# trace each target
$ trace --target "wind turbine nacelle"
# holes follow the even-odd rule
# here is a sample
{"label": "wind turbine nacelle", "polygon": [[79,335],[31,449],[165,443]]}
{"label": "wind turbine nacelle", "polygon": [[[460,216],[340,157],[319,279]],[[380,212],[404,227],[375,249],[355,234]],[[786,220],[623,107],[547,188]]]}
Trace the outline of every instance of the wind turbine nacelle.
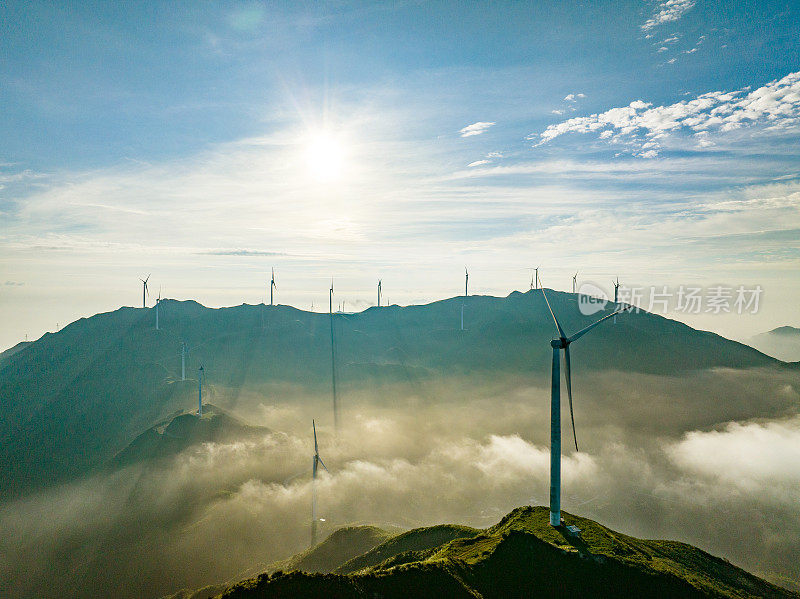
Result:
{"label": "wind turbine nacelle", "polygon": [[551,347],[558,349],[561,349],[565,348],[568,344],[567,340],[565,339],[554,339],[550,341]]}

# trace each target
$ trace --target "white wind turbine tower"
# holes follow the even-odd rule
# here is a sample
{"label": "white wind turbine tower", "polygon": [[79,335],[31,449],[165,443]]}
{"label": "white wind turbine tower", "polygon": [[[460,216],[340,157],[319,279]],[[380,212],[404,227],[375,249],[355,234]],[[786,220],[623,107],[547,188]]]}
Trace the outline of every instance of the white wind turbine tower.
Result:
{"label": "white wind turbine tower", "polygon": [[577,285],[577,276],[578,272],[576,271],[572,278],[573,282],[572,289],[573,294],[576,293]]}
{"label": "white wind turbine tower", "polygon": [[151,275],[149,273],[148,276],[144,279],[140,279],[140,280],[143,284],[143,308],[146,308],[146,296],[149,296],[148,283],[148,281]]}
{"label": "white wind turbine tower", "polygon": [[539,287],[539,280],[538,273],[539,267],[532,269],[536,272],[532,276],[530,287],[531,290],[540,288]]}
{"label": "white wind turbine tower", "polygon": [[204,368],[201,364],[198,371],[198,413],[199,417],[202,417],[202,389],[204,378]]}
{"label": "white wind turbine tower", "polygon": [[272,270],[271,276],[270,291],[270,306],[273,306],[273,290],[276,290],[277,288],[275,281],[274,271],[274,267]]}
{"label": "white wind turbine tower", "polygon": [[465,298],[462,302],[461,311],[461,330],[464,331],[464,306],[466,299],[468,295],[468,282],[469,276],[468,271],[466,265],[465,268]]}
{"label": "white wind turbine tower", "polygon": [[317,525],[318,521],[317,512],[317,497],[316,484],[318,465],[322,465],[326,472],[329,472],[319,455],[318,445],[314,420],[312,420],[312,424],[314,437],[314,453],[312,469],[312,519],[311,542],[312,547],[316,545],[317,541]]}
{"label": "white wind turbine tower", "polygon": [[571,384],[571,374],[569,345],[587,333],[602,322],[628,309],[628,307],[618,309],[579,331],[570,337],[565,334],[550,305],[543,288],[543,295],[555,324],[559,337],[550,342],[552,349],[551,398],[550,489],[550,525],[555,526],[561,526],[560,498],[561,490],[561,441],[560,350],[564,350],[565,377],[568,394],[569,406],[576,451],[578,451],[577,439],[575,431]]}
{"label": "white wind turbine tower", "polygon": [[[618,305],[618,292],[620,285],[619,279],[617,276],[616,281],[613,282],[614,288],[614,303]],[[616,317],[615,317],[613,322],[616,323]]]}
{"label": "white wind turbine tower", "polygon": [[379,278],[377,288],[377,306],[380,307],[381,305],[381,281]]}
{"label": "white wind turbine tower", "polygon": [[181,380],[185,382],[185,357],[187,349],[185,341],[181,341]]}
{"label": "white wind turbine tower", "polygon": [[159,306],[161,299],[161,287],[159,287],[159,293],[155,307],[156,321],[156,330],[160,330],[159,327]]}
{"label": "white wind turbine tower", "polygon": [[335,351],[334,326],[334,314],[332,308],[332,299],[334,291],[333,278],[332,280],[329,295],[330,332],[331,344],[331,364],[332,386],[333,405],[334,427],[335,431],[338,432],[338,406],[336,384]]}

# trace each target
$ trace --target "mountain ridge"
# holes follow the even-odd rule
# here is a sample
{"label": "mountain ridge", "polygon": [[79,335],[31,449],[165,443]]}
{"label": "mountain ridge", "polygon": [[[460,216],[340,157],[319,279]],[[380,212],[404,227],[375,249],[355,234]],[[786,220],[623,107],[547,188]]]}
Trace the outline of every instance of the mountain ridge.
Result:
{"label": "mountain ridge", "polygon": [[[672,541],[638,539],[612,530],[594,521],[563,512],[565,524],[578,526],[580,533],[576,536],[563,526],[556,528],[549,526],[549,508],[525,506],[515,509],[494,525],[484,530],[463,528],[462,533],[426,549],[398,552],[377,564],[346,573],[274,572],[236,583],[217,596],[224,599],[264,599],[290,596],[352,598],[382,597],[387,598],[438,596],[442,598],[561,597],[577,596],[592,597],[637,596],[662,597],[758,597],[796,598],[800,596],[761,579],[727,562],[688,544]],[[401,537],[423,537],[436,527],[426,527],[395,536],[365,553],[390,545]]]}
{"label": "mountain ridge", "polygon": [[[177,410],[184,410],[196,404],[196,367],[205,365],[208,400],[234,411],[248,394],[290,402],[330,394],[330,315],[303,311],[289,306],[245,305],[218,309],[206,308],[194,301],[163,300],[160,305],[160,330],[156,330],[153,308],[123,308],[80,320],[46,336],[0,362],[0,460],[7,483],[0,492],[0,499],[22,495],[41,487],[43,480],[62,482],[94,472],[144,431]],[[504,298],[476,296],[450,298],[424,305],[373,307],[357,314],[334,314],[338,382],[343,389],[375,389],[386,385],[417,395],[421,382],[508,373],[525,378],[549,372],[550,346],[554,328],[540,289],[513,293]],[[593,332],[573,348],[573,357],[587,371],[613,368],[634,372],[671,374],[709,368],[794,368],[744,345],[647,312],[624,314]],[[602,315],[584,316],[579,312],[577,295],[553,291],[547,293],[565,329],[573,333]],[[181,380],[180,342],[187,342],[186,380]],[[466,330],[460,330],[460,311],[464,303]]]}

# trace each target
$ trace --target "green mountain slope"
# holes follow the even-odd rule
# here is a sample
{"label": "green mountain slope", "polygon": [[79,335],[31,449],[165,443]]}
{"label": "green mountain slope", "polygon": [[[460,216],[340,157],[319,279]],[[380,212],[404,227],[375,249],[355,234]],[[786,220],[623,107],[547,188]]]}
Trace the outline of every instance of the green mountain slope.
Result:
{"label": "green mountain slope", "polygon": [[[455,539],[473,537],[479,534],[480,530],[464,526],[452,525],[438,525],[436,526],[414,529],[395,536],[366,552],[353,557],[336,568],[327,571],[342,574],[346,574],[354,572],[381,564],[386,565],[392,559],[392,564],[396,564],[399,555],[403,559],[410,560],[419,558],[426,552]],[[296,568],[305,571],[309,571],[302,568]]]}
{"label": "green mountain slope", "polygon": [[304,552],[284,561],[273,564],[269,567],[270,571],[282,570],[286,571],[299,570],[310,573],[325,573],[333,571],[351,559],[369,552],[392,537],[391,533],[374,526],[352,526],[338,529],[320,543]]}
{"label": "green mountain slope", "polygon": [[765,597],[786,598],[799,596],[758,578],[731,564],[687,544],[669,541],[642,540],[618,533],[588,519],[564,514],[565,521],[582,529],[579,538],[562,529],[549,527],[547,507],[525,507],[514,510],[496,525],[467,538],[458,538],[426,551],[398,555],[386,562],[351,574],[311,574],[300,572],[266,574],[233,586],[219,596],[230,599],[294,597],[367,598],[435,597],[440,598],[579,597]]}
{"label": "green mountain slope", "polygon": [[114,457],[110,464],[113,467],[121,467],[146,460],[150,461],[170,457],[191,446],[205,442],[220,442],[264,435],[270,432],[268,428],[248,425],[211,404],[204,404],[202,419],[195,413],[180,414],[149,429],[138,436],[122,451]]}
{"label": "green mountain slope", "polygon": [[[160,305],[161,330],[155,330],[153,309],[125,308],[74,322],[57,333],[47,335],[0,362],[0,474],[3,478],[0,499],[17,496],[44,485],[77,478],[102,466],[141,433],[177,410],[192,409],[196,401],[197,367],[204,364],[209,401],[233,411],[254,396],[281,401],[304,401],[330,392],[330,317],[326,314],[304,312],[287,306],[250,306],[210,309],[191,301],[164,300]],[[387,386],[421,395],[425,381],[493,375],[539,376],[548,372],[553,325],[539,289],[502,298],[473,296],[464,300],[466,331],[460,330],[461,297],[420,306],[372,308],[357,314],[338,314],[334,316],[338,378],[342,392]],[[600,327],[574,347],[573,358],[586,371],[612,368],[632,372],[673,374],[701,368],[787,367],[748,346],[645,312],[620,316],[616,324]],[[576,331],[599,316],[582,316],[577,307],[577,295],[552,291],[549,296],[567,331]],[[187,380],[181,380],[180,346],[188,343]]]}
{"label": "green mountain slope", "polygon": [[11,347],[1,352],[0,353],[0,366],[8,359],[15,354],[19,352],[32,344],[34,342],[26,341],[22,341]]}

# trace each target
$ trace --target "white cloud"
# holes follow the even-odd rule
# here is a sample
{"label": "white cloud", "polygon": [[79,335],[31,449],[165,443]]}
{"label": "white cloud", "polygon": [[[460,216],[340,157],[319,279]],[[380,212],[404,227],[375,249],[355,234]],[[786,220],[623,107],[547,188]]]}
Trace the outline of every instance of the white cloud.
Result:
{"label": "white cloud", "polygon": [[684,132],[725,132],[748,126],[760,126],[763,133],[780,132],[800,127],[800,72],[795,72],[752,91],[746,88],[730,92],[715,91],[700,95],[695,98],[664,106],[655,106],[641,100],[635,100],[627,106],[612,108],[604,112],[570,119],[547,127],[543,133],[528,138],[538,138],[541,145],[567,133],[599,133],[603,139],[611,139],[610,130],[615,138],[623,137],[641,148],[644,143],[663,140],[668,136]]}
{"label": "white cloud", "polygon": [[643,31],[648,31],[653,28],[664,23],[677,21],[695,5],[695,0],[666,0],[658,5],[656,14],[645,22],[641,27]]}
{"label": "white cloud", "polygon": [[459,132],[462,137],[467,137],[482,134],[492,126],[496,124],[495,122],[477,122],[462,128]]}
{"label": "white cloud", "polygon": [[574,102],[579,98],[585,98],[586,96],[585,94],[581,93],[571,93],[564,97],[564,101],[570,102]]}
{"label": "white cloud", "polygon": [[659,53],[667,51],[669,49],[665,46],[663,46],[658,49],[658,51]]}
{"label": "white cloud", "polygon": [[488,160],[479,160],[471,163],[466,166],[470,167],[474,167],[486,164],[488,164],[491,162]]}
{"label": "white cloud", "polygon": [[504,155],[500,152],[495,152],[497,151],[493,152],[489,152],[487,155],[487,158],[502,158],[503,156]]}
{"label": "white cloud", "polygon": [[695,431],[687,433],[681,441],[668,448],[668,455],[680,467],[746,490],[767,492],[781,488],[791,490],[795,500],[800,501],[800,488],[796,485],[800,477],[800,419],[796,418],[791,420],[741,424],[736,422],[729,423],[723,430],[707,432]]}
{"label": "white cloud", "polygon": [[559,115],[563,115],[565,111],[557,109],[553,109],[551,112],[552,114]]}

